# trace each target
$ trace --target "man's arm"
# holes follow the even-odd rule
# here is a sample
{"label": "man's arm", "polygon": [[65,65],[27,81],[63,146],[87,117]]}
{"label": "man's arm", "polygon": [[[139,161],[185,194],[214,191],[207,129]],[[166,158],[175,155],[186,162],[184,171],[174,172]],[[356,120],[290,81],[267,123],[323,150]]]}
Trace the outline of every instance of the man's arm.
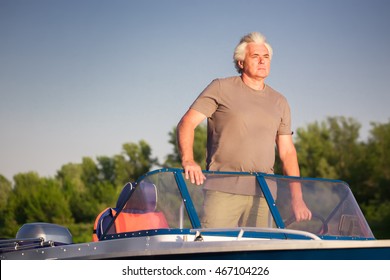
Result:
{"label": "man's arm", "polygon": [[206,117],[205,115],[193,109],[189,109],[180,121],[177,127],[177,132],[178,146],[181,157],[182,165],[184,169],[186,179],[190,179],[191,183],[195,183],[198,185],[203,184],[205,177],[198,163],[195,162],[193,154],[194,134],[195,129]]}
{"label": "man's arm", "polygon": [[[278,135],[276,139],[276,143],[278,148],[279,156],[282,162],[284,175],[291,176],[300,176],[299,166],[297,156],[296,150],[292,139],[292,135]],[[300,183],[296,182],[292,182],[290,186],[292,201],[292,208],[294,212],[297,221],[310,220],[312,216],[311,211],[307,207],[303,199],[301,187]]]}

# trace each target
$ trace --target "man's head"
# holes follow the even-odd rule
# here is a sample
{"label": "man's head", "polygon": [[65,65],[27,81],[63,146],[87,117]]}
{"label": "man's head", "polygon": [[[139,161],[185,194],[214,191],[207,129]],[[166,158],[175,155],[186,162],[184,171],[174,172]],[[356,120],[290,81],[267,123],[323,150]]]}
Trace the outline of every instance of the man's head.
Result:
{"label": "man's head", "polygon": [[252,32],[242,37],[239,43],[236,47],[234,53],[234,60],[235,66],[237,70],[240,74],[243,72],[243,68],[242,64],[245,59],[245,57],[247,53],[248,44],[254,43],[260,45],[264,45],[268,51],[270,61],[272,58],[273,52],[272,48],[267,42],[265,37],[261,34],[257,32]]}

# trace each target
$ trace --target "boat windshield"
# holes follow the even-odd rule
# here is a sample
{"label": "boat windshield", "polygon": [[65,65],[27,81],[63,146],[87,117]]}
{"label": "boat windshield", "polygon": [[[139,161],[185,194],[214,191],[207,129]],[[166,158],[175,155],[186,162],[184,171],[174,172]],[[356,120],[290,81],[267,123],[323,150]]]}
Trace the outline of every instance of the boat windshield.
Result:
{"label": "boat windshield", "polygon": [[[166,229],[237,228],[281,228],[305,231],[315,234],[323,238],[330,237],[374,238],[370,229],[348,185],[344,182],[336,180],[301,178],[270,175],[259,173],[205,172],[206,178],[205,183],[200,186],[193,184],[184,178],[183,169],[164,169],[150,172],[138,180],[130,198],[124,206],[114,223],[117,233],[156,229]],[[311,220],[297,222],[292,207],[292,192],[301,192],[305,203],[312,213]],[[132,223],[125,226],[119,224],[126,219],[135,219]]]}

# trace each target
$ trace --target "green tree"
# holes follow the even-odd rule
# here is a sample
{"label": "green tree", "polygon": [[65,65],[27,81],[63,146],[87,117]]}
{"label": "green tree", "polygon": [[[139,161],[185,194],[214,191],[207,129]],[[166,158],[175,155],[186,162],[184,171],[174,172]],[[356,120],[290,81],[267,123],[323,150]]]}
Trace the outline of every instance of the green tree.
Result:
{"label": "green tree", "polygon": [[77,195],[86,191],[85,185],[82,179],[82,175],[83,171],[81,164],[68,163],[62,166],[58,172],[56,177],[61,183],[63,192],[66,198],[69,200],[76,194]]}
{"label": "green tree", "polygon": [[0,236],[10,236],[10,234],[5,230],[7,226],[7,222],[9,222],[7,218],[7,210],[9,207],[8,202],[10,194],[11,196],[12,190],[12,183],[6,179],[3,175],[0,174]]}
{"label": "green tree", "polygon": [[133,181],[137,179],[142,175],[149,171],[157,163],[157,159],[151,157],[152,150],[148,143],[144,140],[140,140],[138,144],[132,143],[127,143],[123,145],[123,154],[126,161],[125,168],[127,172],[128,180],[126,181]]}
{"label": "green tree", "polygon": [[370,179],[367,183],[367,187],[369,191],[375,193],[375,197],[371,198],[380,201],[386,201],[390,200],[390,130],[390,122],[385,124],[372,123],[372,128],[370,132],[370,136],[367,145],[367,163],[366,165],[371,174]]}
{"label": "green tree", "polygon": [[[80,166],[81,173],[78,172],[74,174],[79,174],[80,180],[73,178],[74,185],[67,188],[74,190],[69,198],[69,204],[71,207],[74,219],[78,223],[92,223],[99,212],[108,206],[113,205],[116,199],[116,187],[112,182],[111,177],[107,180],[105,172],[107,172],[104,165],[103,168],[100,164],[102,161],[105,162],[105,158],[101,157],[101,161],[97,163],[91,158],[84,157]],[[75,182],[77,182],[80,189],[75,189]]]}
{"label": "green tree", "polygon": [[374,233],[377,238],[390,238],[390,191],[389,187],[390,183],[390,122],[382,124],[378,123],[371,123],[372,127],[369,138],[367,143],[365,160],[364,173],[367,177],[362,187],[362,194],[360,200],[363,201],[362,208],[371,227]]}
{"label": "green tree", "polygon": [[330,117],[321,123],[315,122],[309,125],[305,128],[301,128],[297,129],[297,134],[295,142],[302,176],[311,177],[321,177],[334,178],[346,180],[350,180],[356,173],[362,160],[363,147],[359,140],[359,132],[361,125],[352,118],[338,117]]}
{"label": "green tree", "polygon": [[12,189],[12,183],[6,179],[7,178],[0,174],[0,211],[5,208],[6,208],[7,201],[10,193],[11,193]]}
{"label": "green tree", "polygon": [[71,212],[68,204],[62,192],[60,184],[57,180],[49,178],[40,178],[37,173],[31,172],[23,174],[18,174],[14,176],[15,185],[12,194],[9,198],[10,211],[12,209],[13,213],[8,212],[9,217],[13,217],[18,225],[31,222],[45,222],[63,224],[71,223],[72,219]]}
{"label": "green tree", "polygon": [[91,190],[95,184],[99,183],[97,176],[98,176],[98,172],[95,162],[90,158],[83,158],[81,164],[76,164],[70,163],[63,166],[57,173],[57,179],[61,182],[63,193],[71,210],[74,219],[76,223],[87,223],[93,220],[100,206],[98,202],[95,198],[95,194]]}
{"label": "green tree", "polygon": [[339,178],[352,182],[352,178],[357,175],[356,170],[358,170],[361,162],[364,160],[362,151],[363,147],[359,140],[359,132],[362,125],[352,118],[340,117],[329,117],[328,119],[329,129],[331,133],[331,141],[333,145],[332,155],[333,159],[333,164],[338,174]]}
{"label": "green tree", "polygon": [[331,160],[329,157],[329,152],[332,148],[330,132],[325,123],[313,122],[315,123],[310,124],[305,128],[298,128],[295,142],[301,174],[301,176],[308,177],[327,177],[332,178],[336,177],[336,173],[335,169],[332,165]]}

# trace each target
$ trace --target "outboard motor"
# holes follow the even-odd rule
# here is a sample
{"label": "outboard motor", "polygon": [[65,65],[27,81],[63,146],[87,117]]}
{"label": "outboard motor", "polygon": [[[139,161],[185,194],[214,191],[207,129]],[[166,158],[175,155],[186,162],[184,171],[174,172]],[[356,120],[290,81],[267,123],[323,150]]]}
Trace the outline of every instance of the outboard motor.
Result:
{"label": "outboard motor", "polygon": [[22,226],[18,231],[16,235],[16,239],[39,238],[43,238],[44,241],[51,241],[55,243],[62,244],[69,244],[73,243],[72,236],[68,228],[56,224],[46,223],[27,223]]}

